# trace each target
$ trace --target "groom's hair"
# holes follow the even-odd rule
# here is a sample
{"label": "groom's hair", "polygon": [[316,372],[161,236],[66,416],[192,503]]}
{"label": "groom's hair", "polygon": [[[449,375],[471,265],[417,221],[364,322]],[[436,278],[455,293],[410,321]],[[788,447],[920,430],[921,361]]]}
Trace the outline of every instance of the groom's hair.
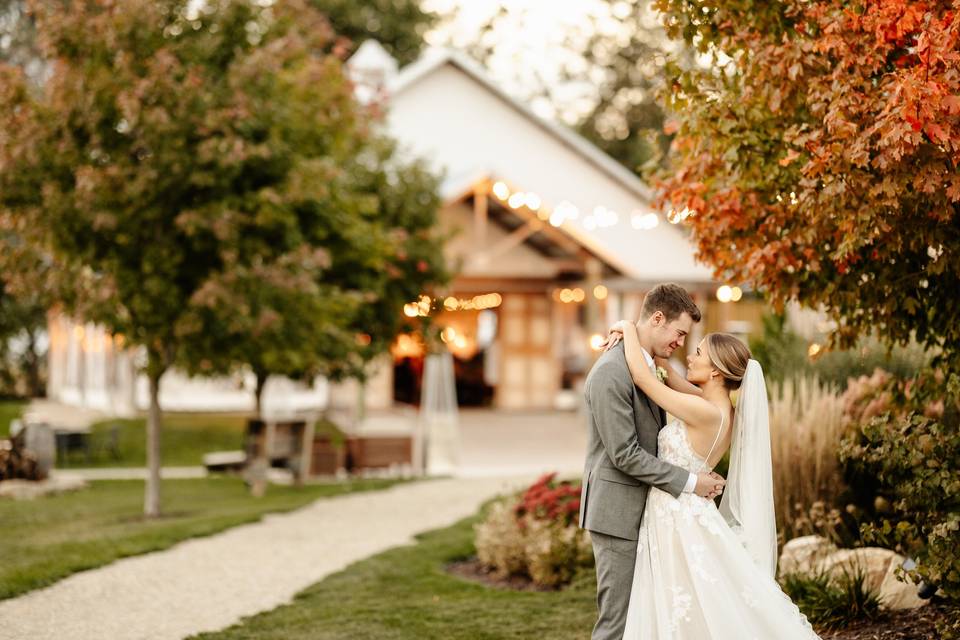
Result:
{"label": "groom's hair", "polygon": [[658,285],[648,292],[643,301],[639,318],[644,321],[658,311],[662,312],[668,322],[676,319],[686,312],[694,322],[700,322],[702,316],[700,311],[688,292],[677,284],[669,283]]}

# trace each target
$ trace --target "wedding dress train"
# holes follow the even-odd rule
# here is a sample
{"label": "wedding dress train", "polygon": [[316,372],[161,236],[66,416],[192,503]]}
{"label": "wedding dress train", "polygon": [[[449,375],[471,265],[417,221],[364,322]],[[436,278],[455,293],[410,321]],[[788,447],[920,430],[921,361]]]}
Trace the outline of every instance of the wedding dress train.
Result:
{"label": "wedding dress train", "polygon": [[[656,488],[651,488],[640,527],[636,566],[623,640],[812,640],[818,638],[806,618],[783,592],[768,570],[761,567],[747,551],[740,538],[712,501],[690,493],[684,493],[678,499]],[[660,458],[695,473],[708,468],[707,463],[692,450],[682,422],[675,420],[661,430],[658,439]]]}

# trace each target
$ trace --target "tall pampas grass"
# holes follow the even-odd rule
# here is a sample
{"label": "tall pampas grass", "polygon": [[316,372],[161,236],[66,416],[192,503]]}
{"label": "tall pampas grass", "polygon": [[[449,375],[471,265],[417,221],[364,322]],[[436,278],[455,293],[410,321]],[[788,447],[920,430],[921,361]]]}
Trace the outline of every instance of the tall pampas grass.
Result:
{"label": "tall pampas grass", "polygon": [[838,508],[841,497],[846,488],[837,453],[845,431],[843,424],[843,401],[835,389],[819,382],[816,378],[803,377],[772,385],[770,397],[770,428],[777,523],[782,541],[803,535],[814,533],[834,538],[841,519]]}

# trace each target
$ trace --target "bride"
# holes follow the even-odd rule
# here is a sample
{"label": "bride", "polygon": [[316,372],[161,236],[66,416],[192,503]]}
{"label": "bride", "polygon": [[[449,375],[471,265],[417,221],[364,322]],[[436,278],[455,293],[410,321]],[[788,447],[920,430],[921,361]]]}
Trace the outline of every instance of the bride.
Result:
{"label": "bride", "polygon": [[[676,498],[652,486],[640,526],[638,553],[623,640],[725,640],[818,639],[806,618],[782,591],[775,579],[777,555],[767,400],[763,371],[742,342],[729,334],[709,333],[689,358],[686,381],[662,359],[656,363],[667,371],[666,385],[661,384],[645,360],[634,323],[622,321],[612,327],[607,349],[623,338],[626,358],[634,382],[651,400],[677,418],[662,428],[658,437],[659,457],[694,473],[712,470],[729,448],[731,465],[719,511],[712,501],[687,492]],[[736,411],[729,395],[739,389]]]}

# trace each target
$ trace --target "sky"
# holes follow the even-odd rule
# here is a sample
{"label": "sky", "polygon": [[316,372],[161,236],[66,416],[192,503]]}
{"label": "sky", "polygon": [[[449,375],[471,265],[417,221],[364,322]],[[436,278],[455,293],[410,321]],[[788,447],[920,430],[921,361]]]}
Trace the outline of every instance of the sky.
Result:
{"label": "sky", "polygon": [[[618,34],[624,30],[616,15],[632,10],[627,2],[610,3],[600,0],[423,0],[424,8],[446,17],[440,25],[425,36],[430,45],[465,48],[478,39],[482,26],[503,6],[510,18],[501,20],[495,33],[486,34],[495,46],[494,55],[485,63],[491,75],[507,93],[524,100],[535,91],[535,87],[545,84],[552,87],[554,100],[535,98],[530,100],[530,107],[540,116],[573,124],[592,107],[595,99],[597,80],[589,77],[591,70],[567,43],[585,42],[594,25],[605,33]],[[559,75],[563,66],[575,73],[584,73],[583,80],[576,82],[564,81]]]}

